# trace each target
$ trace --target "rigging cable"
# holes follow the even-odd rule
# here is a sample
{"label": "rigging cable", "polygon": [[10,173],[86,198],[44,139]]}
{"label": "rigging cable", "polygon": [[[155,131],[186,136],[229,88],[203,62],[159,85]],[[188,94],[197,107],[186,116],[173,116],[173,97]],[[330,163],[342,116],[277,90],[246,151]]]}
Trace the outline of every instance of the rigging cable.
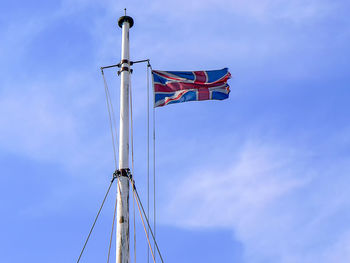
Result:
{"label": "rigging cable", "polygon": [[[115,166],[117,170],[117,167],[116,148],[115,146],[116,142],[114,139],[113,125],[112,118],[113,120],[116,128],[116,123],[114,115],[114,112],[107,83],[107,82],[105,78],[103,69],[101,67],[101,71],[104,83],[105,92],[106,96],[106,100],[109,118],[111,134],[112,138],[112,142]],[[77,263],[79,263],[83,253],[85,249],[93,230],[103,207],[110,190],[113,183],[116,177],[114,175],[110,183],[107,191],[93,223],[80,254]]]}
{"label": "rigging cable", "polygon": [[88,242],[92,232],[94,228],[101,211],[104,205],[104,204],[109,192],[115,178],[114,175],[113,177],[108,188],[98,212],[93,223],[89,233],[87,237],[85,242],[78,259],[77,262],[78,263],[79,263],[80,260],[83,253]]}
{"label": "rigging cable", "polygon": [[[117,154],[116,148],[118,148],[118,140],[114,139],[113,125],[114,123],[115,131],[115,138],[117,138],[117,128],[115,114],[113,107],[113,103],[112,102],[111,97],[107,83],[106,79],[105,78],[103,68],[101,68],[102,77],[103,77],[105,91],[106,97],[106,101],[108,112],[110,128],[112,141],[114,159],[115,165],[115,167],[116,171],[118,166],[117,157],[116,158]],[[113,239],[113,233],[115,221],[115,210],[114,212],[111,236],[110,241],[107,262],[109,261],[110,253],[111,243]],[[117,182],[118,191],[121,192],[120,187],[120,182],[118,177]],[[115,173],[113,176],[113,180],[116,178]],[[116,205],[117,205],[117,199],[116,201]],[[118,197],[115,198],[118,199]],[[116,206],[115,207],[116,210]]]}
{"label": "rigging cable", "polygon": [[134,236],[134,263],[136,263],[136,226],[135,217],[136,219],[135,212],[135,198],[133,194],[133,220]]}
{"label": "rigging cable", "polygon": [[[153,196],[154,204],[153,202],[154,210],[154,235],[156,238],[156,157],[155,138],[156,134],[155,133],[155,99],[153,96],[153,110],[152,108],[153,114]],[[152,69],[151,65],[148,60],[148,67]],[[153,76],[152,79],[152,86],[154,86],[153,83]],[[154,248],[155,246],[156,245],[154,241]]]}
{"label": "rigging cable", "polygon": [[114,227],[115,224],[116,212],[117,205],[118,199],[116,194],[116,199],[114,208],[113,219],[111,232],[109,244],[108,254],[107,259],[107,263],[109,263],[110,255],[111,247],[113,239]]}
{"label": "rigging cable", "polygon": [[116,170],[118,166],[117,159],[117,154],[116,149],[118,145],[118,141],[114,139],[117,137],[117,131],[115,130],[115,138],[114,136],[114,134],[113,123],[115,128],[116,130],[116,123],[115,116],[112,103],[110,94],[106,79],[105,78],[103,69],[101,68],[102,77],[103,77],[105,91],[106,99],[107,106],[111,133],[113,150],[115,167]]}
{"label": "rigging cable", "polygon": [[[117,162],[115,144],[118,143],[114,140],[113,123],[116,128],[115,116],[111,99],[106,79],[105,78],[103,68],[101,68],[102,78],[103,76],[105,90],[107,107],[108,111],[110,126],[112,140],[113,152],[116,171],[118,166]],[[113,173],[113,177],[108,188],[101,205],[96,216],[82,249],[78,259],[76,263],[79,263],[94,228],[101,212],[112,185],[114,181],[117,176]],[[131,79],[130,81],[130,99],[131,121],[131,135],[132,157],[132,170],[134,173],[134,167],[133,144],[133,129],[132,106]],[[116,210],[117,206],[118,198],[116,198],[113,217],[112,227],[110,239],[108,252],[107,263],[109,263],[111,246],[112,242],[114,229]],[[134,259],[135,263],[136,263],[136,239],[135,216],[135,205],[133,206],[134,222]],[[120,192],[120,183],[118,177],[118,189]],[[135,193],[133,196],[134,204],[135,202]],[[149,228],[149,223],[147,218],[146,219]],[[135,188],[133,183],[133,193]],[[154,238],[153,234],[151,231],[153,238]],[[115,130],[116,135],[117,137],[117,133]],[[137,203],[138,205],[138,201],[136,198]]]}
{"label": "rigging cable", "polygon": [[[153,255],[153,251],[149,240],[149,236],[147,234],[146,227],[145,227],[142,214],[143,213],[144,216],[147,224],[150,230],[150,232],[155,243],[155,246],[160,257],[162,263],[164,263],[164,261],[163,259],[159,248],[152,230],[150,226],[149,219],[148,219],[145,211],[138,193],[135,185],[135,181],[131,178],[130,180],[132,184],[133,195],[134,193],[137,204],[142,221],[146,235],[152,255]],[[154,256],[153,258],[154,262],[155,262]],[[141,213],[141,209],[143,210],[142,211]],[[140,210],[140,206],[141,208]]]}
{"label": "rigging cable", "polygon": [[[162,262],[164,262],[155,238],[156,222],[156,198],[155,163],[156,165],[155,156],[155,109],[153,106],[153,192],[154,228],[154,234],[152,231],[149,220],[149,202],[150,190],[149,182],[150,184],[149,175],[150,168],[149,157],[150,153],[149,148],[149,125],[150,121],[149,106],[149,68],[152,68],[148,60],[138,62],[148,62],[147,69],[147,129],[147,149],[148,160],[147,164],[148,168],[147,171],[148,177],[147,184],[148,189],[147,210],[147,216],[138,193],[136,189],[134,181],[131,177],[129,178],[132,184],[133,196],[133,204],[134,246],[134,261],[136,262],[136,244],[135,199],[137,204],[144,228],[148,242],[149,248],[151,252],[154,263],[156,260],[149,239],[149,233],[150,231],[154,242],[154,252],[156,248]],[[116,128],[115,116],[111,99],[107,83],[104,75],[103,68],[101,69],[105,87],[106,99],[109,117],[112,140],[115,165],[117,170],[117,162],[115,144],[119,144],[114,140],[113,125],[113,121]],[[133,123],[132,102],[131,79],[129,79],[130,86],[129,90],[130,94],[131,140],[132,168],[132,174],[134,174],[134,166],[133,143]],[[116,177],[114,175],[104,199],[96,218],[77,262],[78,263],[85,248],[98,217],[111,187],[111,185]],[[111,246],[114,228],[117,203],[116,201],[114,212],[108,255],[107,262],[109,262]],[[142,211],[147,223],[147,232],[144,222],[140,207],[141,204]],[[120,192],[120,183],[118,177],[118,189]],[[149,260],[149,249],[148,251],[148,262]],[[115,131],[115,136],[117,136],[117,131]]]}
{"label": "rigging cable", "polygon": [[[131,79],[129,76],[129,91],[130,109],[130,125],[131,131],[130,129],[131,135],[130,134],[131,140],[131,147],[132,165],[132,176],[134,173],[134,153],[133,126],[133,115],[132,94],[132,90]],[[136,263],[136,232],[135,213],[135,198],[133,195],[133,224],[134,230],[133,228],[134,236],[134,263]]]}
{"label": "rigging cable", "polygon": [[[150,201],[149,203],[150,195],[150,190],[149,192],[150,186],[150,143],[149,145],[150,137],[150,95],[149,97],[150,91],[150,68],[152,73],[152,67],[149,60],[145,60],[147,61],[147,216],[149,219],[149,211]],[[152,129],[153,129],[152,133],[153,153],[153,224],[154,234],[156,237],[156,160],[155,137],[155,107],[154,102],[155,100],[153,95],[152,119],[153,121]],[[149,263],[149,249],[148,251],[148,261]],[[154,242],[154,251],[156,246]],[[152,79],[152,87],[153,85],[153,77]],[[149,234],[149,227],[147,233]]]}
{"label": "rigging cable", "polygon": [[[149,144],[150,138],[150,105],[149,101],[150,99],[149,95],[150,91],[149,84],[149,61],[146,67],[147,67],[147,216],[149,219],[149,211],[150,191],[150,142]],[[147,262],[149,263],[149,251],[147,248]],[[149,236],[149,228],[147,228],[147,233]]]}

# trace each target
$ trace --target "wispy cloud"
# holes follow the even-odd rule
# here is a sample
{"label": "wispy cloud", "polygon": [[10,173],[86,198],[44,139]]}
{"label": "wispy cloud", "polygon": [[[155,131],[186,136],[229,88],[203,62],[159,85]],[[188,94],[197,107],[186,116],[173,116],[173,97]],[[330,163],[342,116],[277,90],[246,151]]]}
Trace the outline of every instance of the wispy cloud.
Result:
{"label": "wispy cloud", "polygon": [[[306,151],[284,143],[262,143],[258,141],[251,141],[243,146],[227,167],[223,169],[198,170],[188,177],[178,186],[167,204],[162,208],[165,215],[163,222],[184,227],[199,227],[230,228],[244,245],[247,262],[346,262],[346,260],[337,261],[331,260],[339,255],[349,256],[349,251],[346,245],[342,247],[341,243],[345,244],[350,240],[343,233],[344,222],[337,226],[332,223],[334,216],[341,214],[346,217],[349,206],[347,190],[341,186],[340,177],[349,172],[346,163],[338,160],[326,166],[313,163],[311,154]],[[336,189],[338,195],[334,196],[334,191],[329,189]],[[320,255],[319,250],[328,252]],[[329,233],[330,227],[334,233]]]}

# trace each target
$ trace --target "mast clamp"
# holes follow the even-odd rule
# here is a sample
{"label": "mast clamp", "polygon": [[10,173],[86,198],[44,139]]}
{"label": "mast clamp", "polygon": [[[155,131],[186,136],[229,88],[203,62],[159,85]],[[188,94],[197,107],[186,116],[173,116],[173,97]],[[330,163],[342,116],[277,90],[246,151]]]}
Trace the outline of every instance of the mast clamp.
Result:
{"label": "mast clamp", "polygon": [[[133,69],[132,69],[128,67],[134,64],[133,63],[133,62],[129,60],[125,59],[122,60],[117,64],[119,68],[122,68],[117,72],[118,76],[122,73],[120,72],[126,71],[130,71],[128,72],[133,73]],[[129,66],[121,66],[124,64],[128,64]]]}
{"label": "mast clamp", "polygon": [[120,66],[118,66],[119,68],[122,64],[126,63],[130,65],[130,66],[133,65],[134,62],[131,61],[126,59],[123,59],[123,61],[122,59],[118,65]]}
{"label": "mast clamp", "polygon": [[128,72],[133,73],[133,69],[131,69],[128,67],[121,67],[121,69],[117,72],[118,76],[122,73],[120,72],[126,71],[130,71]]}
{"label": "mast clamp", "polygon": [[122,169],[117,169],[113,174],[113,178],[112,180],[113,182],[116,178],[124,176],[122,177],[128,177],[126,178],[132,179],[132,175],[129,168],[124,168]]}

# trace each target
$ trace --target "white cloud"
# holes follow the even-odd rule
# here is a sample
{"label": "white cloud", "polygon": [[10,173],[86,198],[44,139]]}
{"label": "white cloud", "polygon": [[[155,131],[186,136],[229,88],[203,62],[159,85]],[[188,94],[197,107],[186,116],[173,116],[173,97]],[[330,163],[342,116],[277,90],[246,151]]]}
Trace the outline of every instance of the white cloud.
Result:
{"label": "white cloud", "polygon": [[[326,167],[312,162],[312,156],[304,150],[280,143],[270,144],[254,142],[245,145],[239,154],[237,160],[228,165],[227,169],[219,170],[214,168],[208,171],[198,171],[185,179],[173,192],[168,203],[163,208],[163,223],[189,228],[200,227],[229,228],[235,233],[236,238],[243,243],[247,262],[348,262],[344,259],[349,257],[349,251],[346,245],[341,245],[349,242],[348,235],[343,234],[347,226],[341,223],[335,226],[332,222],[334,215],[345,214],[350,205],[348,201],[349,197],[348,191],[343,187],[339,187],[345,182],[339,182],[347,170],[346,162],[337,161]],[[331,190],[337,188],[337,195]]]}

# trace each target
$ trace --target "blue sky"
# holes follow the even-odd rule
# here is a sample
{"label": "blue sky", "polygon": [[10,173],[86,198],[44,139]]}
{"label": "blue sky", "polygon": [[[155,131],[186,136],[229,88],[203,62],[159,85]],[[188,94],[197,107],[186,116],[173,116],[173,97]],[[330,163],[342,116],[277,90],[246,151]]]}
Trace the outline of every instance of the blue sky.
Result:
{"label": "blue sky", "polygon": [[[157,141],[157,234],[165,262],[306,263],[350,262],[350,194],[348,189],[350,169],[349,102],[350,21],[347,11],[350,7],[348,1],[312,0],[265,0],[121,1],[61,0],[53,1],[29,0],[21,3],[13,2],[3,3],[0,21],[0,68],[0,159],[2,170],[0,178],[0,201],[1,213],[0,257],[2,262],[75,262],[114,169],[113,158],[100,66],[117,63],[120,59],[121,32],[116,23],[125,6],[136,22],[130,33],[132,60],[151,58],[153,69],[170,70],[188,70],[229,68],[233,77],[229,82],[232,91],[228,100],[184,103],[156,109]],[[146,69],[144,65],[135,65],[132,80],[134,98],[135,180],[145,201],[146,177]],[[108,200],[82,262],[105,261],[113,209],[114,193]],[[140,221],[137,222],[138,261],[145,262],[146,245]],[[118,104],[119,80],[112,69],[106,75],[117,108]]]}

